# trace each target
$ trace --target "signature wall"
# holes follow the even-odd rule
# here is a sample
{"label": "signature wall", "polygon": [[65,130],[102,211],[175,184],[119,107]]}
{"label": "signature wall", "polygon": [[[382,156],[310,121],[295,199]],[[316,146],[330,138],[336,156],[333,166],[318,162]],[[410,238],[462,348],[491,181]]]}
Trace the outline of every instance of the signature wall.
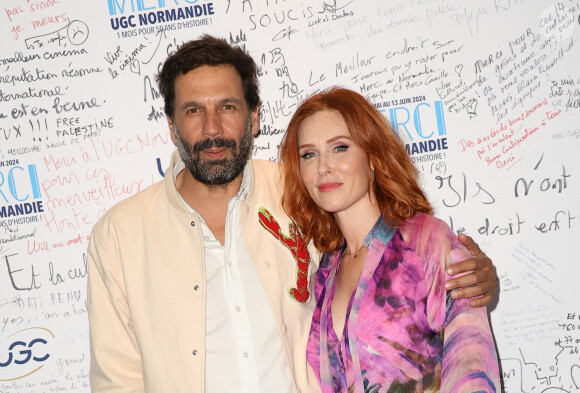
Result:
{"label": "signature wall", "polygon": [[438,215],[457,232],[470,234],[494,261],[499,279],[499,293],[490,313],[502,367],[502,384],[505,392],[580,392],[580,311],[578,242],[580,238],[580,71],[580,2],[536,0],[410,0],[406,1],[318,0],[297,2],[289,0],[98,0],[87,2],[68,0],[5,0],[0,7],[0,290],[0,392],[89,392],[88,377],[89,363],[86,295],[87,245],[93,224],[114,204],[160,180],[173,149],[155,76],[166,56],[188,40],[209,32],[246,48],[258,63],[263,101],[260,108],[261,132],[253,147],[253,157],[277,161],[277,148],[293,110],[306,96],[332,85],[341,85],[362,93],[388,118],[403,139]]}

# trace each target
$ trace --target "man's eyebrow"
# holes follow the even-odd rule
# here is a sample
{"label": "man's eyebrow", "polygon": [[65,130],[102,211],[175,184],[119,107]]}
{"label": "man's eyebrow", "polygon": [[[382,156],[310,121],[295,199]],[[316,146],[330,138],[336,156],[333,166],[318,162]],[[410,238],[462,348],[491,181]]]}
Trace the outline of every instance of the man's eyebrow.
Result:
{"label": "man's eyebrow", "polygon": [[187,101],[182,104],[181,109],[185,109],[193,107],[202,107],[204,106],[200,103],[196,101]]}
{"label": "man's eyebrow", "polygon": [[[243,101],[240,99],[236,97],[227,97],[218,101],[218,105],[231,104],[235,104],[242,105]],[[206,106],[200,102],[196,101],[187,101],[182,104],[181,109],[186,109],[194,107],[204,108]]]}
{"label": "man's eyebrow", "polygon": [[231,103],[236,104],[240,104],[240,105],[244,102],[240,99],[235,97],[228,97],[219,101],[219,104],[227,104]]}

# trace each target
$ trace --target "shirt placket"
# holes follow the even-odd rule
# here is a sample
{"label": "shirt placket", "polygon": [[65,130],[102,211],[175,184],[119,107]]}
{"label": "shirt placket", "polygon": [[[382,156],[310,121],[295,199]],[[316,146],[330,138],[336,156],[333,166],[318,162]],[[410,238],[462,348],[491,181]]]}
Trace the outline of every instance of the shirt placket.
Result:
{"label": "shirt placket", "polygon": [[233,197],[228,206],[228,212],[226,217],[225,234],[225,256],[227,293],[229,306],[234,327],[235,343],[236,341],[235,355],[238,359],[243,383],[242,387],[243,391],[257,391],[259,388],[259,379],[256,364],[252,335],[246,307],[244,289],[240,267],[239,260],[235,251],[235,228],[239,226],[239,215],[240,203],[237,197]]}

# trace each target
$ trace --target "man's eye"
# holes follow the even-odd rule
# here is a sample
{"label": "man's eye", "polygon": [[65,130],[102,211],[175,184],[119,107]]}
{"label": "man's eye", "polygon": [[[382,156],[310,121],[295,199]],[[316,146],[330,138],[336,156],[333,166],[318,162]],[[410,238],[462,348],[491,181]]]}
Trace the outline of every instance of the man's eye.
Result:
{"label": "man's eye", "polygon": [[199,109],[197,108],[192,108],[188,109],[186,113],[189,114],[194,114],[199,113]]}
{"label": "man's eye", "polygon": [[237,108],[234,105],[230,104],[225,104],[227,105],[223,105],[222,108],[223,109],[227,111],[235,110]]}

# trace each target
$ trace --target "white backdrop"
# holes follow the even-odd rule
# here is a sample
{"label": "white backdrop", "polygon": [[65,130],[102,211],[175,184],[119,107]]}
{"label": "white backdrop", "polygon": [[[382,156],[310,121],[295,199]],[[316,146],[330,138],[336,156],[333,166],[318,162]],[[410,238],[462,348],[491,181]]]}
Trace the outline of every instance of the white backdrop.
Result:
{"label": "white backdrop", "polygon": [[87,2],[68,0],[3,0],[0,13],[0,350],[0,392],[88,392],[89,364],[86,307],[86,248],[92,226],[112,205],[159,180],[173,150],[154,77],[165,57],[185,41],[208,32],[246,47],[259,64],[263,104],[260,110],[262,135],[256,139],[253,156],[276,161],[278,145],[291,114],[301,100],[321,88],[337,84],[352,88],[369,98],[397,128],[422,176],[422,182],[439,216],[453,227],[474,237],[494,261],[500,281],[498,303],[489,309],[502,365],[502,382],[505,392],[580,392],[580,310],[577,286],[580,275],[576,250],[580,233],[580,162],[576,151],[580,146],[579,1],[482,0],[465,2],[457,0],[366,1],[360,0],[293,1],[273,0],[103,0]]}

